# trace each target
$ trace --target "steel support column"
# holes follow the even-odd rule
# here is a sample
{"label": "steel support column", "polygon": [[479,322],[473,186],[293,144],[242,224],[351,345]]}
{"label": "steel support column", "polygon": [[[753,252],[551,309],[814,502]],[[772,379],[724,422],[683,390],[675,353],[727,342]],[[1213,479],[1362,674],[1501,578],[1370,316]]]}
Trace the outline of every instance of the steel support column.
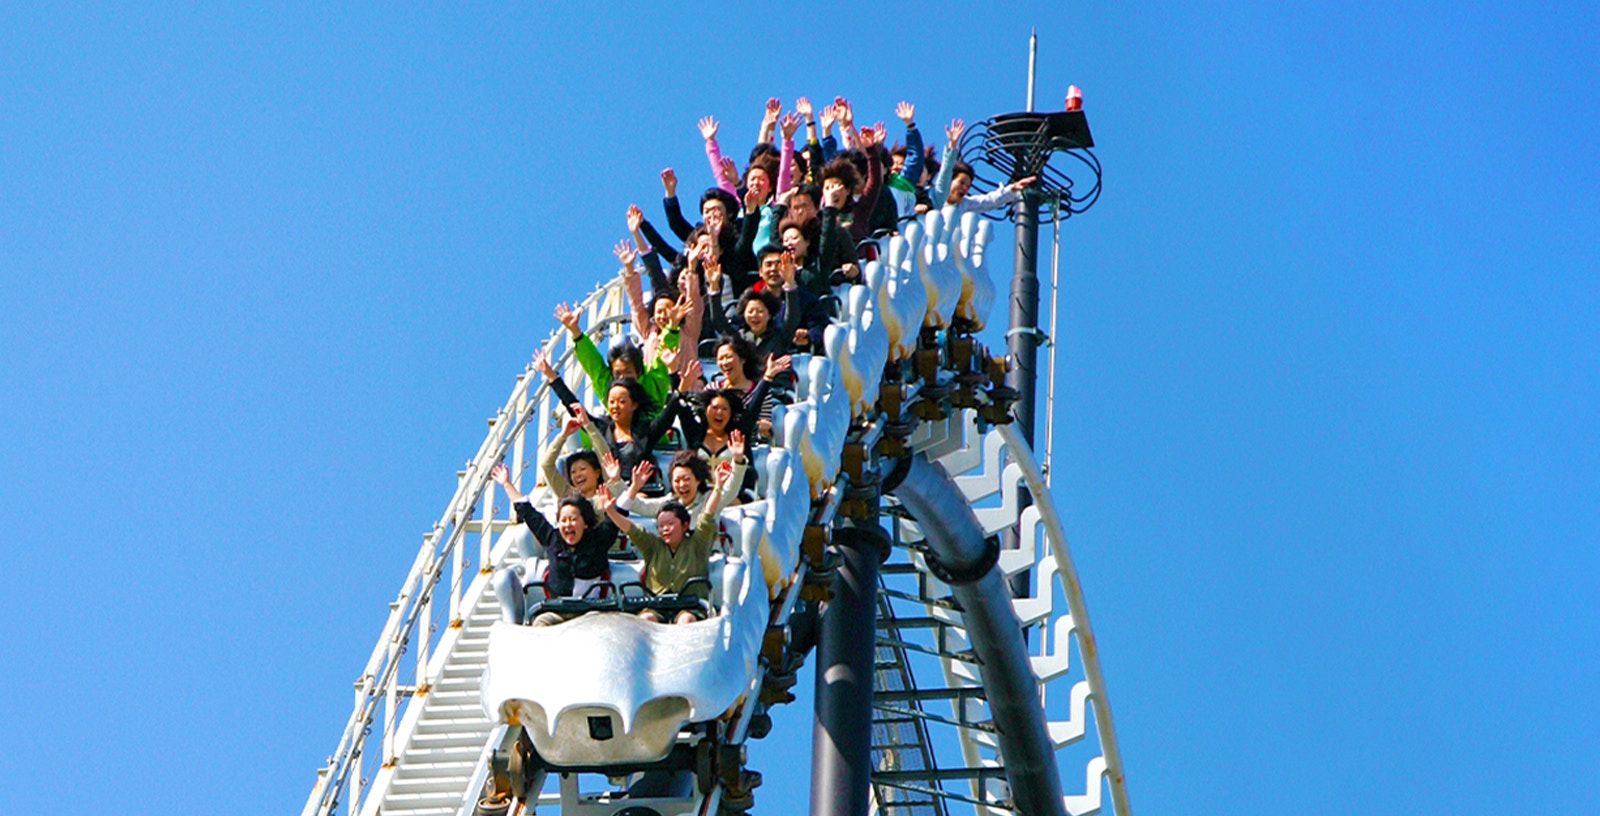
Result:
{"label": "steel support column", "polygon": [[810,815],[815,816],[867,816],[870,800],[872,695],[875,648],[876,612],[879,564],[886,535],[875,520],[838,527],[832,537],[841,559],[832,587],[832,596],[822,613],[816,663]]}
{"label": "steel support column", "polygon": [[[1018,430],[1032,447],[1035,440],[1034,430],[1037,401],[1037,351],[1039,343],[1039,288],[1038,268],[1039,216],[1042,197],[1034,185],[1026,188],[1014,207],[1015,254],[1010,296],[1009,326],[1007,345],[1011,366],[1006,376],[1006,384],[1020,395],[1012,409]],[[1025,597],[1031,594],[1029,573],[1018,573],[1009,583],[1013,597]],[[1020,545],[1016,531],[1008,530],[1002,536],[1002,548],[1017,549]],[[1018,487],[1019,511],[1031,505],[1032,499],[1026,488]]]}
{"label": "steel support column", "polygon": [[1012,409],[1018,428],[1031,445],[1034,440],[1036,401],[1039,293],[1038,262],[1040,195],[1033,186],[1024,190],[1014,209],[1015,245],[1014,266],[1010,294],[1009,328],[1007,346],[1012,366],[1006,377],[1006,385],[1016,390],[1020,396]]}

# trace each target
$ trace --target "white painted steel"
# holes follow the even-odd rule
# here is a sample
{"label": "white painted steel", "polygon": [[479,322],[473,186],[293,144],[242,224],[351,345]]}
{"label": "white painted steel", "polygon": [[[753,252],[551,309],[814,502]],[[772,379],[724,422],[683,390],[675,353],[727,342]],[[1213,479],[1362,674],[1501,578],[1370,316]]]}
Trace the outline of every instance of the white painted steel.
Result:
{"label": "white painted steel", "polygon": [[[678,723],[717,716],[743,697],[737,732],[741,739],[761,677],[756,655],[772,599],[783,598],[779,614],[786,617],[796,595],[799,540],[813,498],[830,495],[850,419],[872,409],[884,360],[906,358],[922,325],[945,326],[957,315],[981,323],[995,294],[982,260],[989,224],[973,217],[951,222],[947,212],[933,212],[887,243],[880,262],[867,263],[862,283],[844,290],[845,318],[824,335],[829,358],[795,357],[800,400],[773,416],[778,439],[757,463],[764,500],[724,513],[739,550],[722,572],[724,615],[701,623],[670,627],[643,625],[621,616],[591,616],[547,629],[497,626],[498,610],[488,586],[489,571],[520,554],[509,507],[496,507],[488,476],[492,464],[508,458],[519,484],[530,425],[536,446],[553,432],[556,419],[542,379],[525,371],[490,424],[490,433],[460,475],[457,491],[421,547],[357,686],[356,705],[334,754],[320,771],[303,815],[332,813],[340,791],[351,794],[348,812],[375,815],[468,814],[485,777],[487,758],[500,728],[484,711],[502,713],[510,701],[541,700],[559,713],[603,701],[629,724],[650,701],[681,697],[686,712],[655,724],[659,733],[675,733]],[[959,412],[953,421],[922,424],[912,438],[913,447],[941,461],[976,507],[981,524],[992,531],[1019,521],[1014,486],[1024,482],[1046,498],[1021,513],[1024,549],[1001,554],[1005,572],[1036,569],[1042,596],[1014,600],[1019,618],[1035,631],[1039,652],[1033,662],[1043,690],[1064,683],[1071,717],[1047,725],[1057,748],[1076,743],[1086,732],[1086,707],[1091,700],[1103,752],[1086,763],[1087,790],[1067,797],[1068,810],[1077,816],[1099,809],[1101,776],[1110,780],[1116,814],[1126,816],[1126,798],[1103,683],[1060,524],[1036,463],[1005,428],[978,435],[971,412]],[[578,308],[595,335],[621,333],[625,301],[619,281],[596,289]],[[631,665],[629,655],[663,655],[675,648],[709,656],[701,670],[652,675]],[[588,403],[595,397],[572,358],[565,332],[557,332],[543,346]],[[992,737],[961,728],[960,750],[969,767],[998,764]],[[980,683],[977,667],[945,657],[941,679],[954,686]],[[545,683],[537,663],[596,668],[571,682]],[[929,604],[928,613],[948,620],[951,648],[966,648],[958,613]],[[361,780],[362,755],[375,739],[387,760],[370,781]],[[952,700],[952,717],[969,723],[985,716],[980,700]],[[1003,783],[972,784],[979,813],[1004,793]],[[416,648],[416,686],[399,686],[400,656]],[[467,532],[479,532],[478,572],[464,575]],[[1071,680],[1070,645],[1076,633],[1089,679]],[[596,640],[623,645],[608,662],[593,659]],[[1069,610],[1055,613],[1052,574],[1061,582]],[[538,507],[554,504],[546,485],[527,491]],[[448,560],[447,604],[434,602]],[[930,575],[922,583],[927,600],[944,590]],[[563,797],[564,805],[574,813],[599,811]],[[436,605],[448,610],[442,627],[432,619]],[[382,717],[375,708],[381,696],[388,704]]]}
{"label": "white painted steel", "polygon": [[[935,458],[952,475],[958,487],[973,505],[980,524],[991,534],[1021,523],[1020,549],[1000,552],[1000,568],[1010,576],[1031,569],[1036,577],[1034,595],[1013,598],[1013,607],[1026,630],[1034,653],[1031,659],[1042,702],[1057,698],[1066,700],[1066,719],[1049,719],[1047,726],[1067,788],[1076,784],[1070,759],[1083,753],[1062,751],[1083,741],[1092,720],[1100,751],[1078,760],[1086,779],[1083,792],[1065,795],[1066,812],[1078,816],[1099,812],[1102,806],[1102,787],[1108,788],[1114,814],[1124,816],[1131,813],[1105,685],[1081,590],[1055,504],[1044,483],[1042,470],[1011,424],[980,433],[971,414],[919,429],[918,440],[929,449],[942,448],[948,452]],[[948,623],[940,661],[942,677],[920,679],[921,688],[981,688],[981,668],[955,656],[969,647],[959,613],[933,603],[949,594],[949,588],[928,574],[917,579],[923,601],[919,613]],[[954,728],[966,768],[1000,762],[993,735],[978,727]],[[987,705],[974,697],[950,700],[950,718],[964,723],[987,720]],[[986,787],[973,780],[967,786],[972,797],[997,802],[1005,797],[1004,785],[993,781]],[[1017,490],[1024,485],[1035,495],[1035,504],[1018,512]],[[914,521],[897,521],[906,540],[920,540],[921,533]],[[1078,661],[1072,661],[1075,642]]]}

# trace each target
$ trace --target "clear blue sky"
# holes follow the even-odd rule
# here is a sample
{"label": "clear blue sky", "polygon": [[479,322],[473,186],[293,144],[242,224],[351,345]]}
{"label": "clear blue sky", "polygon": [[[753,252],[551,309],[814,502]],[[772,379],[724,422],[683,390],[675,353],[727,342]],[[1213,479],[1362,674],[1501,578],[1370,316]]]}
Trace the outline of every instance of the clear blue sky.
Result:
{"label": "clear blue sky", "polygon": [[1106,169],[1105,197],[1065,233],[1056,477],[1112,691],[1134,804],[1140,813],[1594,813],[1600,810],[1600,603],[1600,291],[1599,12],[1594,4],[1256,3],[1142,9],[1135,4],[832,6],[550,10],[536,3],[428,10],[300,4],[253,10],[202,4],[10,7],[0,18],[0,500],[11,587],[0,601],[0,813],[37,813],[65,802],[127,814],[296,812],[348,714],[353,681],[411,558],[559,300],[577,297],[607,274],[629,201],[659,213],[657,170],[674,164],[691,188],[705,183],[695,118],[715,113],[738,150],[754,136],[761,99],[850,95],[865,118],[891,120],[895,100],[915,101],[924,130],[1022,107],[1027,30],[1040,31],[1040,106],[1080,84]]}

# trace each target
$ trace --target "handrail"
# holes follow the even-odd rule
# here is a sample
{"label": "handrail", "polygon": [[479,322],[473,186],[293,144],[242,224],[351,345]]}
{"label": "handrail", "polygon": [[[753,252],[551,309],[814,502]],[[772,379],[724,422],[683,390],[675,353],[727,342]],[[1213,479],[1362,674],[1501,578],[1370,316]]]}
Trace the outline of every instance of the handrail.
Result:
{"label": "handrail", "polygon": [[[443,514],[428,532],[388,616],[376,646],[357,682],[355,707],[335,751],[322,768],[302,816],[330,816],[348,790],[350,812],[375,810],[374,793],[385,796],[384,778],[391,777],[401,748],[395,745],[407,732],[400,722],[421,710],[412,708],[429,687],[427,654],[436,641],[447,646],[445,631],[432,628],[435,594],[448,559],[455,573],[448,586],[451,627],[459,624],[463,613],[459,602],[482,584],[489,569],[497,509],[489,475],[494,464],[516,450],[513,478],[520,483],[528,424],[535,423],[535,448],[559,422],[551,406],[551,387],[529,367],[519,377],[505,405],[491,418],[488,436],[459,475],[457,487]],[[1121,761],[1112,729],[1109,704],[1080,587],[1042,473],[1030,449],[1010,425],[999,429],[1040,509],[1056,566],[1078,633],[1105,764],[1116,816],[1128,816]],[[585,319],[588,335],[619,334],[627,318],[619,280],[597,286],[575,309]],[[361,778],[362,756],[370,741],[380,699],[385,703],[382,742],[383,771],[370,789]],[[573,349],[566,333],[557,329],[541,343],[546,355],[564,374],[571,373]],[[461,581],[462,557],[470,531],[483,533],[478,580]],[[419,649],[416,686],[399,686],[405,651],[415,645]],[[753,713],[754,695],[748,695],[731,732],[735,742],[741,741]],[[830,517],[837,508],[842,481],[822,506],[813,508],[813,519]],[[780,616],[787,617],[801,582],[795,581],[785,594]],[[586,378],[577,380],[581,399],[595,396]],[[752,688],[757,688],[765,668],[756,670]],[[972,800],[985,813],[989,804]],[[717,792],[708,800],[715,809]],[[567,349],[556,355],[565,338]],[[485,767],[480,757],[478,779]],[[971,756],[966,764],[977,767]]]}
{"label": "handrail", "polygon": [[[489,471],[523,435],[527,424],[550,392],[549,384],[542,381],[529,392],[536,373],[524,369],[507,400],[491,421],[490,431],[458,481],[458,485],[443,514],[427,534],[396,599],[390,603],[390,611],[371,656],[356,681],[357,696],[353,710],[334,752],[318,771],[318,777],[301,816],[327,816],[337,807],[341,793],[350,785],[352,771],[358,768],[381,698],[391,707],[384,717],[383,764],[393,763],[391,735],[399,720],[398,680],[404,656],[425,613],[431,616],[433,595],[449,558],[459,570],[459,555],[478,504],[489,490]],[[614,279],[596,288],[579,303],[576,311],[591,318],[588,333],[603,331],[628,319],[620,310],[622,281]],[[568,335],[557,329],[541,345],[557,366],[566,368],[572,355],[571,346],[559,356],[552,353]],[[449,586],[453,612],[457,610],[455,592],[466,592],[467,582],[454,581]],[[420,653],[428,652],[432,639],[444,634],[429,630]],[[486,530],[495,510],[492,504],[485,509],[482,529]],[[357,778],[357,800],[364,784]],[[351,802],[352,813],[361,804]]]}
{"label": "handrail", "polygon": [[1114,732],[1109,697],[1099,662],[1096,642],[1091,629],[1080,582],[1068,550],[1065,534],[1060,525],[1054,500],[1045,485],[1043,474],[1027,443],[1013,424],[1004,424],[998,429],[1040,511],[1040,519],[1050,540],[1052,554],[1079,640],[1079,649],[1091,695],[1096,703],[1093,708],[1113,804],[1115,816],[1130,816],[1131,812],[1126,792],[1124,771]]}

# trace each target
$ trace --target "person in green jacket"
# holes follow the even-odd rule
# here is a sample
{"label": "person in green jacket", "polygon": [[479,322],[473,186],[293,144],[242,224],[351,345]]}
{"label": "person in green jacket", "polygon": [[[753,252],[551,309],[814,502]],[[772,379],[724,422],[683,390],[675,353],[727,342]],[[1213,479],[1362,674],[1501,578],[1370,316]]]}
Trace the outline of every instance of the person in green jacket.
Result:
{"label": "person in green jacket", "polygon": [[622,241],[614,251],[623,265],[621,272],[629,298],[632,323],[636,333],[645,340],[643,347],[626,340],[613,344],[608,354],[603,356],[594,341],[582,330],[579,313],[566,304],[556,304],[555,315],[571,336],[574,354],[589,379],[595,395],[604,395],[614,379],[632,377],[642,384],[655,412],[665,405],[671,390],[673,372],[681,373],[681,364],[686,361],[677,354],[681,327],[696,339],[700,330],[701,298],[697,274],[690,271],[679,281],[683,292],[677,299],[658,293],[646,315],[639,277],[634,266],[636,252]]}
{"label": "person in green jacket", "polygon": [[[595,343],[580,327],[578,314],[565,304],[557,304],[555,311],[557,319],[571,332],[574,355],[588,377],[594,393],[598,395],[606,394],[613,379],[632,378],[638,380],[650,398],[650,403],[658,409],[664,404],[671,389],[671,376],[666,364],[658,355],[654,361],[647,363],[642,348],[627,339],[613,344],[608,354],[602,355]],[[677,329],[673,326],[669,337],[663,337],[663,346],[676,348],[678,337]]]}

